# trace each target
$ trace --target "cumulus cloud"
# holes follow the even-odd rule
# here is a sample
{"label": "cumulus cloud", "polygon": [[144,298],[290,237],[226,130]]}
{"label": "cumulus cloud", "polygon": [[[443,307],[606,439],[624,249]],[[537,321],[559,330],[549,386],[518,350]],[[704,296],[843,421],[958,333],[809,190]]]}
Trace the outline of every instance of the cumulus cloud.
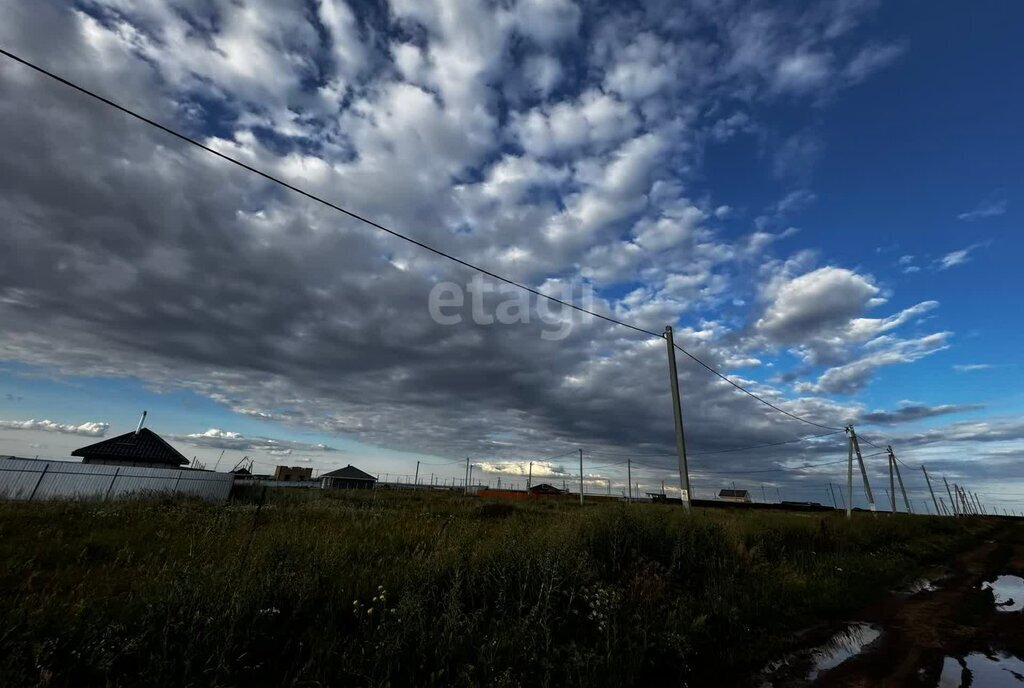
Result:
{"label": "cumulus cloud", "polygon": [[924,357],[948,348],[949,332],[939,332],[916,339],[902,340],[884,336],[870,342],[869,353],[851,362],[827,369],[814,383],[800,385],[801,390],[815,393],[852,394],[863,388],[876,370],[884,366],[905,363],[911,363]]}
{"label": "cumulus cloud", "polygon": [[0,420],[0,429],[38,431],[77,435],[89,437],[104,437],[110,425],[104,422],[88,422],[77,424],[60,423],[46,419],[31,419],[22,421],[14,420]]}

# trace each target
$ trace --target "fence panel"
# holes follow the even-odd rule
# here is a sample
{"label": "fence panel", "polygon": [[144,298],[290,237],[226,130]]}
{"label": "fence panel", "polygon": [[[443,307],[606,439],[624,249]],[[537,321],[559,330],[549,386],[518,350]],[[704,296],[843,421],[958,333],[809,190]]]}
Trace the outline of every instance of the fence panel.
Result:
{"label": "fence panel", "polygon": [[227,501],[234,479],[232,474],[184,469],[173,469],[76,463],[72,462],[9,458],[0,460],[0,498],[15,499],[44,499],[83,498],[110,499],[123,498],[145,492],[174,493],[221,501]]}

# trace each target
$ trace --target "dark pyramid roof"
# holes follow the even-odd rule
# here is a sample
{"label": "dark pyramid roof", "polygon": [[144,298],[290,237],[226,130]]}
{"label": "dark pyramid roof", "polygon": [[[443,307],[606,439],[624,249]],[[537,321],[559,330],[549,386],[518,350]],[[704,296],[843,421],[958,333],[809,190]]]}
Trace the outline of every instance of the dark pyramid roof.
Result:
{"label": "dark pyramid roof", "polygon": [[532,493],[545,494],[565,494],[565,491],[549,484],[544,483],[532,486],[529,491]]}
{"label": "dark pyramid roof", "polygon": [[320,475],[321,478],[326,477],[351,479],[360,480],[377,480],[374,476],[370,475],[355,467],[348,465],[346,467]]}
{"label": "dark pyramid roof", "polygon": [[747,497],[749,494],[747,490],[733,489],[721,489],[719,493],[719,497]]}
{"label": "dark pyramid roof", "polygon": [[142,428],[138,433],[131,432],[72,451],[72,456],[101,458],[131,462],[144,462],[170,464],[176,466],[186,465],[190,462],[162,438],[147,428]]}

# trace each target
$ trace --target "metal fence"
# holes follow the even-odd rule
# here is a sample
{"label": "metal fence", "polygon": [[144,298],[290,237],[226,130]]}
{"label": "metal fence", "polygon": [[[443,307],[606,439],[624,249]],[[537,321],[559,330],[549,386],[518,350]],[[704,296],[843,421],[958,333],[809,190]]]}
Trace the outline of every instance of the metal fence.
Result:
{"label": "metal fence", "polygon": [[116,499],[147,492],[189,495],[211,500],[227,501],[233,484],[232,474],[182,469],[173,469],[76,463],[72,462],[11,458],[0,459],[0,498],[31,500],[81,498],[100,499]]}

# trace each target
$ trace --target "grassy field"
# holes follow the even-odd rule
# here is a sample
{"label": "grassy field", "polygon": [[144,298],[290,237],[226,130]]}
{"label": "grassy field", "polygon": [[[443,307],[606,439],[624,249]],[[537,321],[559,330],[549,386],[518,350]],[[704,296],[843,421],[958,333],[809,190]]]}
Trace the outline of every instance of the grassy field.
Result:
{"label": "grassy field", "polygon": [[778,653],[795,629],[817,621],[839,618],[913,574],[923,563],[946,560],[952,550],[977,540],[984,525],[930,517],[859,516],[850,524],[838,515],[712,512],[685,515],[679,506],[639,504],[501,503],[454,495],[401,492],[281,491],[270,498],[257,517],[253,503],[222,505],[170,500],[105,503],[0,503],[0,686],[146,685],[571,686],[669,684],[730,685]]}

